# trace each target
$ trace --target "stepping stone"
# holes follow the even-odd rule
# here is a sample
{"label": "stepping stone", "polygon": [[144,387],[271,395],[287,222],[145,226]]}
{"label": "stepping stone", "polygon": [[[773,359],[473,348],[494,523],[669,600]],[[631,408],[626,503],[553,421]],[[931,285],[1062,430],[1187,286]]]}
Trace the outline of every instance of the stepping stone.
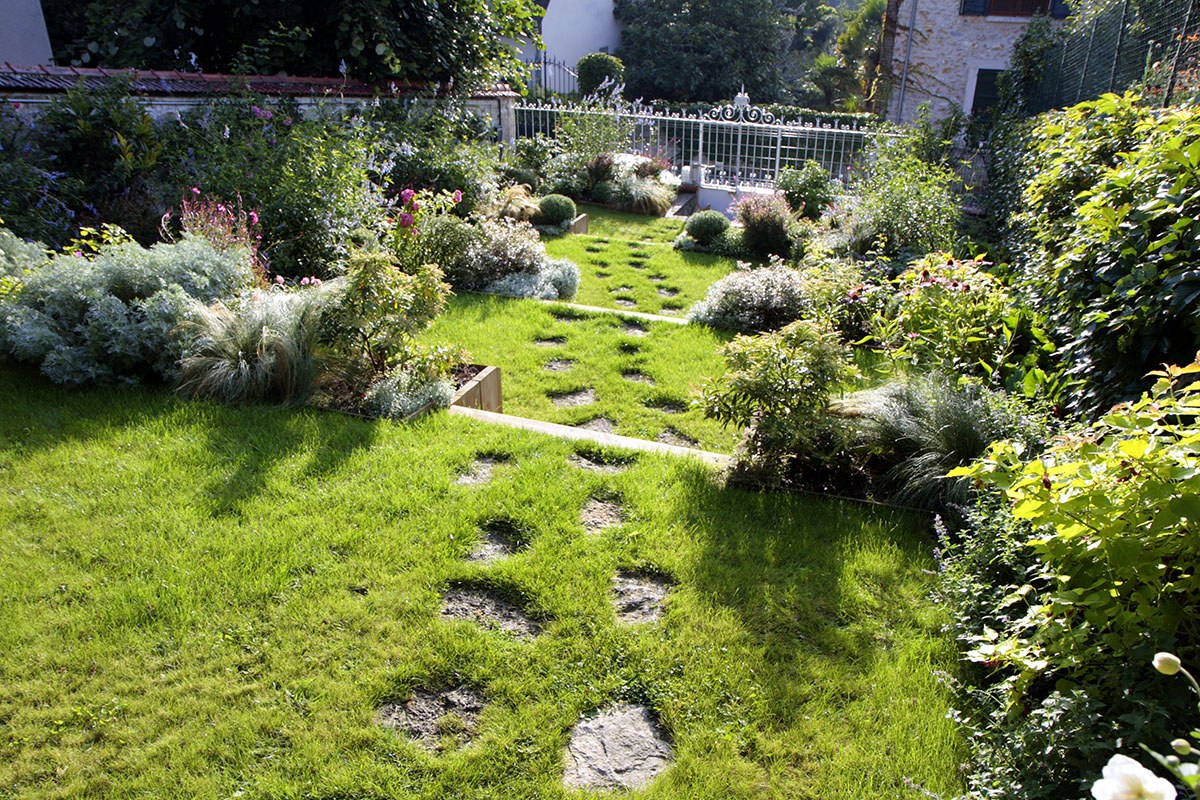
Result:
{"label": "stepping stone", "polygon": [[633,342],[624,342],[618,345],[618,350],[623,353],[628,354],[633,354],[638,353],[641,349],[641,345]]}
{"label": "stepping stone", "polygon": [[657,292],[660,297],[667,298],[674,297],[679,294],[679,290],[672,288],[660,288]]}
{"label": "stepping stone", "polygon": [[656,437],[656,440],[661,443],[682,447],[695,448],[698,444],[697,440],[678,431],[671,427],[668,427]]}
{"label": "stepping stone", "polygon": [[645,336],[648,332],[645,326],[637,322],[629,320],[625,320],[622,325],[623,331],[629,335],[638,336]]}
{"label": "stepping stone", "polygon": [[652,282],[658,283],[662,282],[666,280],[666,276],[654,274],[647,277]]}
{"label": "stepping stone", "polygon": [[538,346],[547,347],[559,346],[565,343],[566,341],[565,337],[555,336],[556,337],[541,338],[535,339],[534,344]]}
{"label": "stepping stone", "polygon": [[441,617],[464,619],[474,622],[490,630],[498,631],[518,639],[531,639],[541,632],[540,626],[509,600],[490,590],[476,587],[457,586],[448,590],[443,599]]}
{"label": "stepping stone", "polygon": [[604,248],[594,245],[590,245],[585,248],[586,252],[595,253],[602,252]]}
{"label": "stepping stone", "polygon": [[622,286],[610,289],[610,293],[624,292],[628,292],[632,291],[632,287],[626,285],[622,285]]}
{"label": "stepping stone", "polygon": [[596,271],[595,275],[599,278],[605,278],[610,277],[611,273],[604,271]]}
{"label": "stepping stone", "polygon": [[596,472],[602,474],[613,475],[621,473],[626,469],[625,465],[618,463],[613,464],[601,462],[577,453],[573,453],[567,457],[568,462],[577,467],[583,469]]}
{"label": "stepping stone", "polygon": [[520,548],[515,535],[518,531],[511,521],[505,520],[495,520],[484,525],[482,529],[482,540],[467,556],[468,561],[483,563],[491,563],[510,556]]}
{"label": "stepping stone", "polygon": [[665,412],[671,414],[678,414],[686,411],[686,406],[673,402],[665,400],[650,400],[644,404],[649,408]]}
{"label": "stepping stone", "polygon": [[418,688],[406,702],[386,704],[378,710],[377,720],[382,726],[399,730],[427,750],[436,751],[459,748],[467,744],[475,735],[479,715],[485,706],[485,700],[481,692],[464,685],[436,692]]}
{"label": "stepping stone", "polygon": [[630,299],[622,298],[616,298],[614,301],[616,305],[625,308],[633,308],[637,305],[636,301]]}
{"label": "stepping stone", "polygon": [[585,789],[619,789],[634,790],[644,788],[672,763],[674,757],[672,749],[662,732],[652,711],[647,706],[619,703],[602,710],[597,716],[579,721],[572,731],[566,752],[564,782],[567,787]]}
{"label": "stepping stone", "polygon": [[629,381],[643,383],[651,386],[655,385],[654,379],[650,376],[638,371],[629,371],[621,373],[624,379]]}
{"label": "stepping stone", "polygon": [[590,534],[598,533],[607,528],[621,525],[625,520],[622,508],[619,504],[610,500],[604,500],[596,498],[590,498],[584,505],[580,513],[580,520],[586,532]]}
{"label": "stepping stone", "polygon": [[455,480],[455,485],[481,485],[487,483],[491,479],[494,466],[507,461],[508,457],[496,456],[481,456],[472,462],[472,466]]}
{"label": "stepping stone", "polygon": [[597,417],[574,426],[582,429],[602,433],[615,433],[616,429],[616,425],[614,421],[605,417]]}
{"label": "stepping stone", "polygon": [[572,368],[574,361],[570,359],[554,359],[542,365],[544,370],[554,372],[561,372],[566,371]]}
{"label": "stepping stone", "polygon": [[584,320],[585,316],[575,311],[571,311],[555,309],[550,312],[559,322],[575,323]]}
{"label": "stepping stone", "polygon": [[556,407],[561,408],[574,407],[592,404],[596,401],[595,391],[591,388],[586,388],[581,390],[565,393],[552,394],[548,395]]}
{"label": "stepping stone", "polygon": [[638,260],[629,260],[629,266],[637,270],[644,270],[648,268],[646,262]]}
{"label": "stepping stone", "polygon": [[671,582],[663,577],[631,571],[619,571],[613,579],[612,594],[613,604],[619,621],[629,624],[635,624],[655,621],[661,618],[665,599],[672,586]]}

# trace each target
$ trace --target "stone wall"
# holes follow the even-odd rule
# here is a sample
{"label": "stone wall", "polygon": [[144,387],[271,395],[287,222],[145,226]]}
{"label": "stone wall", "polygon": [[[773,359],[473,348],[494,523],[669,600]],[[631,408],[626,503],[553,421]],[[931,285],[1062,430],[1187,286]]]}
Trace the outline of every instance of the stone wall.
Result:
{"label": "stone wall", "polygon": [[[903,123],[911,122],[917,115],[920,105],[928,102],[933,119],[945,119],[955,107],[969,112],[975,89],[976,74],[979,69],[1007,69],[1013,46],[1029,21],[1027,17],[963,16],[959,14],[960,0],[901,0],[893,49],[892,80],[887,109],[887,120]],[[911,48],[906,81],[901,82],[908,45],[914,3],[917,3],[915,23],[912,27]]]}

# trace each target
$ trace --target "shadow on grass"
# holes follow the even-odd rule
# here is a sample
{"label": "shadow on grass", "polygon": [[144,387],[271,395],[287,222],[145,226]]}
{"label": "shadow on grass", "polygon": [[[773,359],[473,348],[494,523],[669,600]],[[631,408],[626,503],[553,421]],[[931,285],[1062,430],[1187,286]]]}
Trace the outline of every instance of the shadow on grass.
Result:
{"label": "shadow on grass", "polygon": [[257,405],[229,406],[213,402],[188,402],[177,399],[166,387],[105,386],[74,389],[56,386],[32,368],[0,362],[0,406],[9,410],[0,423],[0,454],[6,450],[28,453],[72,443],[110,438],[115,430],[136,430],[151,436],[156,428],[199,422],[206,438],[200,455],[163,453],[163,458],[204,457],[211,476],[205,489],[213,515],[237,514],[243,504],[264,489],[275,465],[293,459],[300,451],[310,455],[298,476],[312,480],[333,473],[360,450],[370,447],[377,434],[377,424],[329,412]]}

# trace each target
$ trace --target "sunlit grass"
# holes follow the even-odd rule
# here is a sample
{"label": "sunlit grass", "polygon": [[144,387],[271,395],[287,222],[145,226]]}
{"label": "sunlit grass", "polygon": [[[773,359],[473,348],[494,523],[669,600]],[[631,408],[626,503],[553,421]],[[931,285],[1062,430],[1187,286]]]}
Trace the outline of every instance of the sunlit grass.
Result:
{"label": "sunlit grass", "polygon": [[[568,443],[437,414],[405,426],[315,412],[185,402],[145,389],[61,390],[22,370],[0,368],[0,782],[5,796],[27,798],[561,798],[562,755],[571,726],[581,715],[621,697],[651,703],[671,737],[678,762],[641,796],[659,798],[921,798],[905,778],[950,797],[959,791],[959,743],[946,716],[949,699],[931,672],[954,667],[954,646],[939,630],[944,617],[929,599],[927,521],[816,498],[722,488],[697,463],[643,455],[622,475],[601,475],[568,465]],[[462,751],[433,756],[373,721],[381,702],[404,699],[411,687],[474,683],[489,698],[474,743]],[[454,580],[486,581],[521,596],[546,633],[532,642],[516,642],[438,614],[440,592]],[[618,626],[605,595],[615,569],[655,567],[677,582],[662,622],[640,630]],[[482,522],[508,518],[525,533],[529,548],[491,567],[465,561]],[[580,505],[596,494],[619,499],[628,522],[589,537],[578,524]],[[453,483],[478,453],[507,454],[490,483],[474,488]]]}

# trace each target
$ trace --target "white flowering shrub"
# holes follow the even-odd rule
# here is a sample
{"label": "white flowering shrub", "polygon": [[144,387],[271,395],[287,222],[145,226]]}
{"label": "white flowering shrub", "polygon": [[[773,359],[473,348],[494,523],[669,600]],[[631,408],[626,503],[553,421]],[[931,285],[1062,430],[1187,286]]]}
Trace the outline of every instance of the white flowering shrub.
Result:
{"label": "white flowering shrub", "polygon": [[388,373],[369,388],[364,397],[364,406],[370,413],[392,419],[404,419],[425,408],[443,408],[448,406],[453,396],[453,387],[449,381],[441,377],[431,378],[414,369],[398,368]]}
{"label": "white flowering shrub", "polygon": [[579,267],[567,259],[547,259],[540,265],[537,273],[514,273],[490,284],[484,289],[488,293],[511,297],[553,300],[572,298],[576,294],[580,279]]}
{"label": "white flowering shrub", "polygon": [[235,294],[254,280],[249,254],[241,251],[220,252],[203,239],[186,236],[179,242],[146,248],[132,242],[105,244],[92,259],[75,253],[55,255],[26,267],[17,278],[17,290],[0,295],[0,353],[21,361],[39,364],[44,374],[58,384],[77,385],[118,379],[132,381],[152,376],[171,377],[181,352],[180,342],[172,334],[193,299],[205,302]]}

